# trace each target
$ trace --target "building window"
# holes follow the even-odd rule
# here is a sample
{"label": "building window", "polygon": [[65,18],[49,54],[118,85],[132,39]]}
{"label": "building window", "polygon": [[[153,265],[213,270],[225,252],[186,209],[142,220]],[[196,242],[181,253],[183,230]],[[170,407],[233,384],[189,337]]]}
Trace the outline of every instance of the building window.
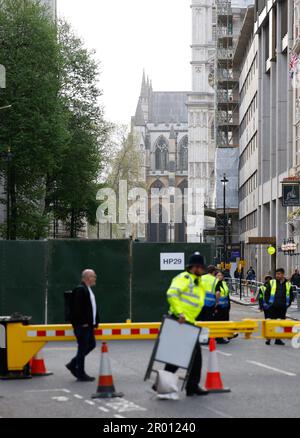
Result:
{"label": "building window", "polygon": [[160,170],[164,171],[168,169],[168,143],[165,137],[161,136],[157,141],[155,149],[155,166],[156,170]]}
{"label": "building window", "polygon": [[[167,213],[165,209],[163,208],[161,199],[157,199],[157,202],[153,204],[151,203],[151,208],[149,211],[148,237],[148,241],[154,243],[163,243],[168,241],[168,228]],[[163,190],[165,187],[161,181],[157,180],[152,185],[150,189],[150,197],[152,194],[152,188],[160,191],[161,196],[163,196]],[[153,197],[151,198],[153,202]]]}
{"label": "building window", "polygon": [[212,122],[211,127],[211,140],[214,141],[215,137],[215,126],[214,122]]}
{"label": "building window", "polygon": [[240,233],[242,234],[255,228],[256,228],[258,223],[257,219],[257,210],[252,213],[244,218],[240,221]]}
{"label": "building window", "polygon": [[256,13],[260,14],[263,10],[266,5],[266,0],[256,0],[255,3],[255,13]]}
{"label": "building window", "polygon": [[188,136],[186,136],[180,141],[179,148],[179,166],[178,166],[180,171],[187,171],[188,169]]}
{"label": "building window", "polygon": [[[182,198],[180,200],[176,199],[176,219],[177,223],[175,225],[175,241],[178,242],[182,243],[187,242],[187,223],[186,219],[187,205],[187,196],[188,182],[187,180],[183,180],[178,186],[182,194]],[[179,200],[181,203],[181,205],[178,204]],[[180,222],[179,220],[180,217]]]}
{"label": "building window", "polygon": [[241,202],[246,198],[253,192],[257,189],[258,186],[257,185],[258,180],[257,176],[257,172],[256,172],[240,187],[239,192],[239,202]]}

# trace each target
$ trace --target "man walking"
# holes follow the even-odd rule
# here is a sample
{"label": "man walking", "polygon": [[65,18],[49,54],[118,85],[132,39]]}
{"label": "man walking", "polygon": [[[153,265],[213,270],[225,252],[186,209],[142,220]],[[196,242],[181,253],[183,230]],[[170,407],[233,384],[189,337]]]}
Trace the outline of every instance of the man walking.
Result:
{"label": "man walking", "polygon": [[78,381],[85,382],[90,382],[95,380],[95,378],[88,376],[85,371],[85,358],[90,352],[94,350],[96,346],[96,342],[94,334],[94,329],[99,325],[99,316],[95,296],[91,288],[96,285],[97,274],[92,270],[88,269],[88,270],[83,271],[81,284],[73,290],[71,301],[71,322],[73,326],[78,345],[77,355],[66,366],[69,371],[76,377]]}
{"label": "man walking", "polygon": [[[205,273],[204,258],[197,252],[190,257],[186,271],[174,278],[170,287],[167,293],[167,297],[170,307],[169,313],[171,317],[175,319],[181,324],[187,323],[195,325],[197,317],[203,308],[205,295],[201,283],[202,277]],[[186,391],[187,396],[191,396],[195,395],[200,396],[209,394],[208,392],[199,387],[202,365],[202,356],[200,343],[197,343],[195,354],[191,371],[187,384]],[[174,373],[179,369],[172,365],[166,365],[165,370]]]}
{"label": "man walking", "polygon": [[[276,278],[267,283],[263,301],[263,306],[264,310],[267,310],[267,314],[269,319],[282,319],[282,320],[286,319],[286,315],[287,309],[291,306],[293,299],[292,285],[285,277],[285,273],[284,269],[276,269]],[[284,342],[279,339],[275,340],[275,345],[285,345]],[[272,344],[269,339],[266,343],[268,345]]]}
{"label": "man walking", "polygon": [[298,269],[295,269],[295,271],[291,278],[291,281],[292,285],[298,287],[296,288],[300,288],[300,275]]}

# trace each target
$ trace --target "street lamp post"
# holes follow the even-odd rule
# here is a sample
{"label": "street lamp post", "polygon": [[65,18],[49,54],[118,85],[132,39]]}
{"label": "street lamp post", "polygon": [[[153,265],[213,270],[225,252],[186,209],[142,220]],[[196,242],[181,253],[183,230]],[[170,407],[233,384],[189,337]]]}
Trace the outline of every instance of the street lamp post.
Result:
{"label": "street lamp post", "polygon": [[224,230],[224,241],[223,245],[224,259],[224,269],[226,268],[227,260],[227,242],[226,223],[226,188],[227,184],[229,181],[226,176],[226,174],[224,174],[223,178],[221,181],[223,185],[223,214],[224,220],[223,218]]}

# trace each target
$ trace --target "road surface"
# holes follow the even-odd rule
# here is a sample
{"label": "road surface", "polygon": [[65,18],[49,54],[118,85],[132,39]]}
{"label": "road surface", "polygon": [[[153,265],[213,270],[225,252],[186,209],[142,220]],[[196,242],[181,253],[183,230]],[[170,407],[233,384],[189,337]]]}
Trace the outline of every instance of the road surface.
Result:
{"label": "road surface", "polygon": [[[239,337],[228,345],[218,346],[218,357],[224,385],[231,388],[231,393],[188,398],[182,393],[179,401],[158,401],[151,389],[151,382],[144,383],[143,379],[153,346],[153,341],[117,341],[109,343],[109,351],[115,384],[117,390],[125,393],[124,399],[110,400],[92,400],[91,395],[95,392],[97,383],[78,383],[63,366],[76,353],[75,344],[48,344],[44,351],[47,368],[54,372],[53,376],[23,381],[0,381],[0,418],[35,418],[39,417],[54,418],[221,418],[286,417],[300,417],[299,401],[300,397],[300,350],[293,349],[288,341],[285,347],[275,346],[267,347],[263,339],[256,338],[248,341]],[[232,312],[232,320],[239,320],[246,318],[260,318],[261,314],[251,308],[234,305]],[[87,358],[87,370],[90,375],[98,376],[100,353],[100,343],[98,349]],[[205,377],[208,358],[208,349],[203,349],[204,365],[202,383]]]}

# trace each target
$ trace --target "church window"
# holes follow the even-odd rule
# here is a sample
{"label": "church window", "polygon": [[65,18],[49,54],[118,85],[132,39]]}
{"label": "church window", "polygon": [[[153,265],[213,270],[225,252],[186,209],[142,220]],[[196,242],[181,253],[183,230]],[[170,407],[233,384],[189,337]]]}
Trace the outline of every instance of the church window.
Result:
{"label": "church window", "polygon": [[215,127],[214,122],[212,122],[211,127],[211,140],[214,140],[215,136]]}
{"label": "church window", "polygon": [[163,171],[168,170],[168,145],[167,140],[162,135],[158,140],[156,144],[155,155],[155,166],[156,170],[161,170]]}
{"label": "church window", "polygon": [[179,148],[179,170],[182,171],[187,171],[188,169],[188,136],[186,136],[180,141]]}

